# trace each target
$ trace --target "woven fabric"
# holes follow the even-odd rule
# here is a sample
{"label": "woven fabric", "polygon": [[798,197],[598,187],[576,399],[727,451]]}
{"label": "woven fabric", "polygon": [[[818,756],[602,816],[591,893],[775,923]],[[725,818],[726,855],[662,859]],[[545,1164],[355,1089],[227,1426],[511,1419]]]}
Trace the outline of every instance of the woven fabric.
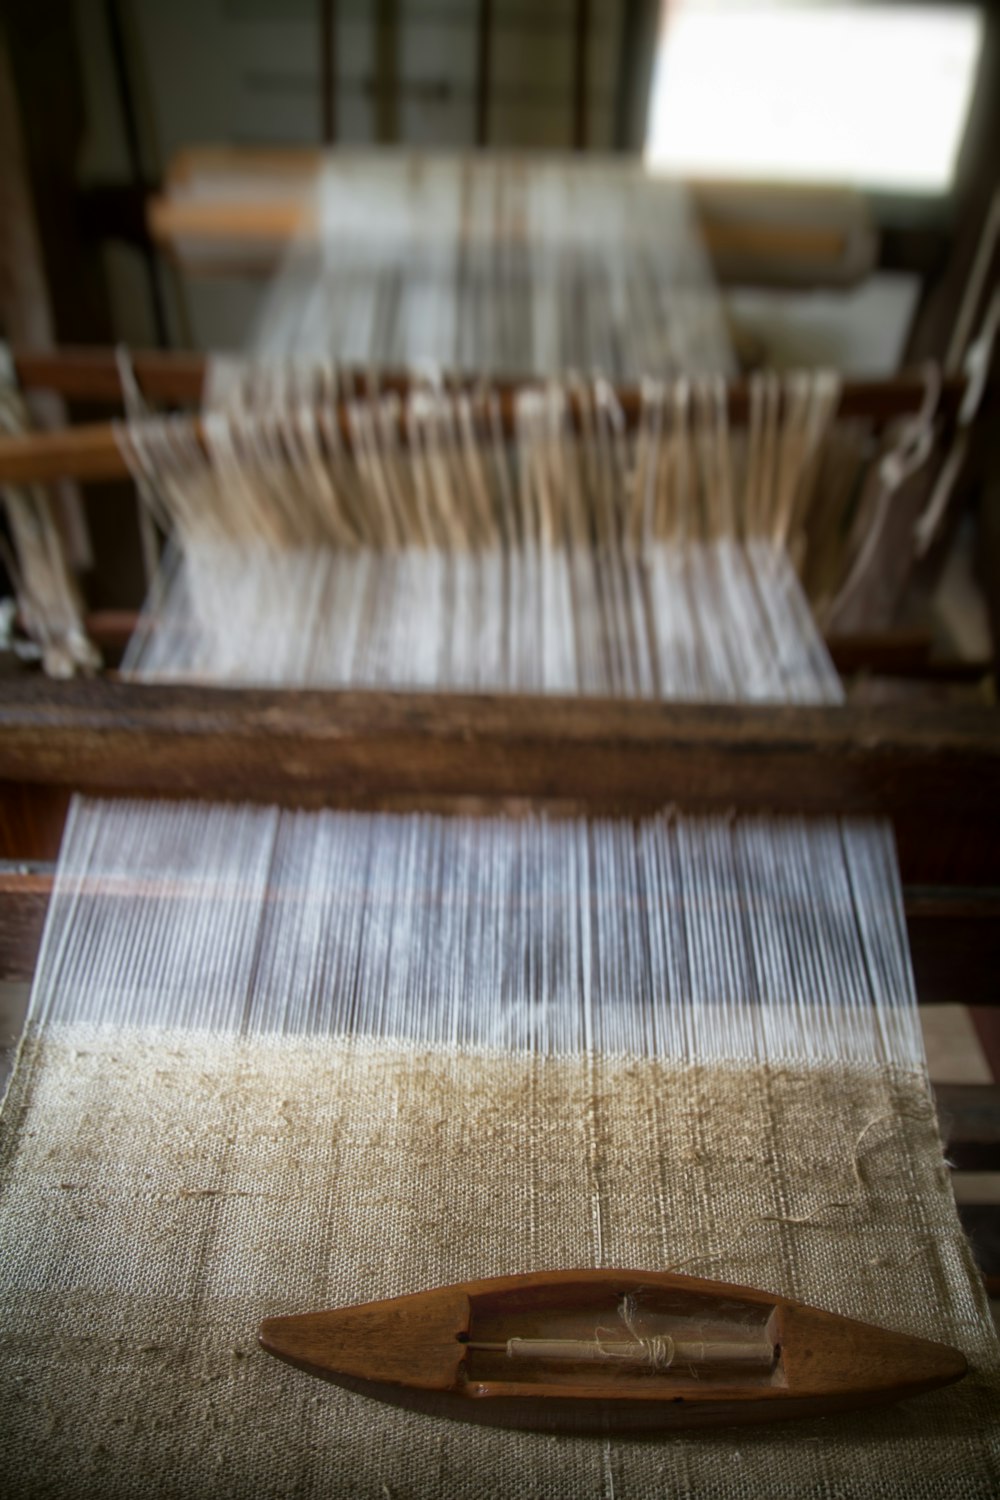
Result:
{"label": "woven fabric", "polygon": [[[1000,1492],[997,1343],[954,1208],[923,1074],[884,1067],[696,1067],[663,1062],[434,1051],[355,1041],[245,1040],[55,1025],[28,1043],[0,1125],[0,1403],[5,1494],[465,1496],[991,1495]],[[290,1370],[255,1347],[261,1317],[375,1299],[485,1275],[591,1265],[680,1270],[750,1284],[963,1347],[974,1368],[965,1383],[884,1410],[812,1422],[619,1444],[487,1430],[404,1413]]]}

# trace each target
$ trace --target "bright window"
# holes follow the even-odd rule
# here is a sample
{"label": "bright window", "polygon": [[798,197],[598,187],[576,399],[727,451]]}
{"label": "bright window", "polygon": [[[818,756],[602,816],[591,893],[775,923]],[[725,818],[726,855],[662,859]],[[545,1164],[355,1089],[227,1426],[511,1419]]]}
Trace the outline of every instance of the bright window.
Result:
{"label": "bright window", "polygon": [[668,0],[654,69],[646,152],[649,167],[691,177],[830,183],[919,194],[945,193],[951,184],[971,99],[982,36],[982,19],[976,6],[922,6],[806,3],[798,0]]}

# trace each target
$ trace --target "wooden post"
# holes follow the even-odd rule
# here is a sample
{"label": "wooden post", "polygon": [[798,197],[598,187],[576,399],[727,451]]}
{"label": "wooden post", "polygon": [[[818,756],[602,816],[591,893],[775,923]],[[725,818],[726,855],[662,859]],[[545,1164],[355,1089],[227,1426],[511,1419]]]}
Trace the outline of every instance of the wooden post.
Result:
{"label": "wooden post", "polygon": [[379,145],[395,144],[399,138],[398,101],[399,97],[399,66],[398,51],[399,41],[397,0],[377,0],[374,22],[375,30],[374,128],[375,139]]}
{"label": "wooden post", "polygon": [[328,146],[336,142],[336,0],[319,0],[319,23],[321,106],[321,141]]}
{"label": "wooden post", "polygon": [[588,94],[589,72],[588,64],[590,13],[589,0],[576,0],[574,32],[573,121],[573,148],[577,151],[586,151],[588,143]]}
{"label": "wooden post", "polygon": [[492,19],[492,0],[479,0],[477,22],[477,60],[475,94],[475,144],[481,148],[488,145],[491,81]]}

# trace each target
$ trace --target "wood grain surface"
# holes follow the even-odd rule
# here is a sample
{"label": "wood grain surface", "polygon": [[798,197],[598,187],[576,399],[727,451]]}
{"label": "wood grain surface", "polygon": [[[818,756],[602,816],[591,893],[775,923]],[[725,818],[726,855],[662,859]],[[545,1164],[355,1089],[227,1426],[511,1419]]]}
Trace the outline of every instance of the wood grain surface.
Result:
{"label": "wood grain surface", "polygon": [[[297,691],[142,684],[98,680],[57,683],[28,677],[8,682],[0,707],[0,780],[9,783],[2,824],[28,826],[40,816],[32,788],[274,801],[286,805],[458,806],[465,802],[559,807],[567,810],[641,812],[674,804],[692,810],[885,815],[894,824],[904,882],[931,885],[1000,885],[1000,718],[989,708],[923,706],[709,706],[571,698],[419,693]],[[6,857],[30,857],[33,851],[7,848]]]}
{"label": "wood grain surface", "polygon": [[[542,1272],[476,1281],[368,1304],[264,1320],[259,1335],[262,1348],[310,1374],[411,1409],[488,1425],[614,1435],[814,1416],[897,1400],[961,1379],[967,1367],[963,1353],[947,1346],[868,1325],[753,1289],[674,1274],[610,1269]],[[656,1347],[638,1340],[647,1367],[600,1356],[583,1362],[552,1357],[556,1343],[600,1345],[625,1307],[632,1322],[697,1342],[684,1345],[690,1363],[673,1360],[673,1336]],[[733,1354],[741,1340],[753,1347],[755,1363],[745,1366]],[[771,1357],[762,1369],[757,1353],[766,1343]],[[510,1354],[510,1338],[523,1350],[516,1360]]]}

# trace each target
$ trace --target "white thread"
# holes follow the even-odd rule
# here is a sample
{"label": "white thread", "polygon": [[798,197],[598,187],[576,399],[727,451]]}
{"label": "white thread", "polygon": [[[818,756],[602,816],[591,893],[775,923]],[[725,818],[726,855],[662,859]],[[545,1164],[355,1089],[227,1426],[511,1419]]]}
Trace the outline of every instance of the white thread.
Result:
{"label": "white thread", "polygon": [[[447,397],[436,387],[418,387],[402,417],[395,398],[349,407],[355,450],[317,445],[297,399],[310,373],[251,368],[221,410],[206,417],[207,457],[175,421],[133,423],[124,446],[147,494],[155,478],[157,512],[172,514],[181,552],[126,656],[124,671],[146,677],[341,686],[531,691],[607,696],[774,701],[839,701],[840,687],[786,556],[748,509],[737,516],[720,392],[712,388],[713,433],[691,446],[686,385],[669,393],[678,421],[668,432],[662,421],[663,387],[647,381],[637,435],[629,442],[609,386],[573,384],[583,431],[571,432],[567,391],[558,385],[522,390],[517,403],[515,444],[497,441],[492,395]],[[791,449],[785,489],[800,491],[814,449]],[[828,387],[819,377],[808,388],[821,403]],[[401,420],[411,435],[408,451],[395,438]],[[646,491],[637,520],[635,493],[640,475]],[[699,413],[709,397],[699,388]]]}
{"label": "white thread", "polygon": [[517,377],[599,369],[615,380],[634,378],[641,372],[729,372],[734,363],[719,294],[695,230],[686,194],[682,186],[612,162],[387,154],[359,165],[339,152],[323,163],[316,188],[316,229],[295,244],[273,284],[251,348],[257,356],[326,355],[366,368],[423,366]]}
{"label": "white thread", "polygon": [[408,1039],[428,1046],[509,1048],[551,1055],[592,1052],[698,1061],[920,1062],[922,1052],[890,834],[881,825],[838,820],[654,817],[641,822],[480,818],[327,812],[299,813],[248,807],[77,801],[65,838],[31,1008],[35,1020],[193,1028],[222,1032]]}

